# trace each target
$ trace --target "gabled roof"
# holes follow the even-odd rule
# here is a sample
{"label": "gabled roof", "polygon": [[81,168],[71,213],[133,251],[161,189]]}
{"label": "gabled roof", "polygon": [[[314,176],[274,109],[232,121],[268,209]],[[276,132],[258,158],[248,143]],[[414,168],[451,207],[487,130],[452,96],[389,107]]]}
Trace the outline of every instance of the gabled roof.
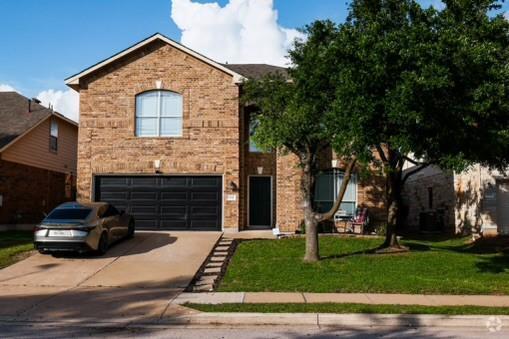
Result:
{"label": "gabled roof", "polygon": [[225,66],[210,59],[194,51],[159,33],[157,33],[149,37],[118,53],[66,79],[65,82],[69,87],[78,87],[80,78],[81,78],[125,56],[134,51],[147,45],[156,40],[160,40],[183,52],[188,54],[232,76],[235,82],[241,82],[244,78],[242,75]]}
{"label": "gabled roof", "polygon": [[41,123],[51,116],[56,116],[78,127],[77,123],[56,112],[37,103],[33,99],[30,103],[30,112],[29,109],[29,99],[16,92],[0,92],[0,152],[12,144]]}
{"label": "gabled roof", "polygon": [[225,67],[235,72],[240,74],[246,78],[257,80],[267,75],[272,74],[281,74],[283,77],[288,78],[288,72],[287,68],[272,65],[264,64],[224,64]]}

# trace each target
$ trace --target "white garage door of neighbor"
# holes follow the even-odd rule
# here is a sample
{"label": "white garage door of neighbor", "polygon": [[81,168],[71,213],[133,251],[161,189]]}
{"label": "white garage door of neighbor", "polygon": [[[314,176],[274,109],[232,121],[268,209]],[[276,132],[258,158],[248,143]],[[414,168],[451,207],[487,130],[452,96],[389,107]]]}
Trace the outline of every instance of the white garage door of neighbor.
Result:
{"label": "white garage door of neighbor", "polygon": [[499,230],[503,234],[509,234],[509,182],[499,182],[497,186],[497,222]]}

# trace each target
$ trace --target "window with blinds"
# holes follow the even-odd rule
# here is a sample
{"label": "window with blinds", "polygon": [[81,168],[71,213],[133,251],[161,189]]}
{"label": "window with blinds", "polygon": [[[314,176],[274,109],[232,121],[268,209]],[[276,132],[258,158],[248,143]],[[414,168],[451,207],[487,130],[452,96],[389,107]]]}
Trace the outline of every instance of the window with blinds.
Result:
{"label": "window with blinds", "polygon": [[[329,211],[336,199],[343,181],[344,172],[339,170],[332,170],[323,172],[317,175],[316,180],[314,201],[316,210],[322,213]],[[353,216],[355,213],[357,205],[357,179],[355,175],[352,175],[347,187],[346,191],[338,212],[339,215]]]}
{"label": "window with blinds", "polygon": [[145,137],[178,137],[182,136],[183,115],[183,102],[182,95],[169,91],[156,90],[142,93],[136,96],[136,136]]}

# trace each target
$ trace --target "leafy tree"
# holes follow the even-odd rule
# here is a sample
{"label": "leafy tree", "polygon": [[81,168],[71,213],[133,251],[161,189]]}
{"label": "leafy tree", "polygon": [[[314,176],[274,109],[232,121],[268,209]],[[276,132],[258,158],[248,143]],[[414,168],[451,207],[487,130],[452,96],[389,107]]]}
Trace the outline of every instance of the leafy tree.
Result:
{"label": "leafy tree", "polygon": [[244,101],[253,104],[257,108],[256,117],[259,123],[254,136],[257,147],[295,154],[303,173],[301,183],[306,233],[306,251],[304,260],[310,262],[319,261],[318,222],[332,218],[338,209],[356,161],[356,157],[350,157],[337,201],[328,213],[317,213],[313,208],[315,177],[318,171],[318,156],[330,145],[331,129],[327,127],[329,123],[327,116],[335,99],[334,76],[334,60],[330,59],[329,46],[336,39],[337,27],[330,21],[319,21],[305,28],[308,38],[304,41],[297,41],[289,53],[293,65],[289,70],[289,80],[280,74],[274,74],[258,81],[249,81],[244,84]]}
{"label": "leafy tree", "polygon": [[[442,11],[424,9],[414,0],[355,0],[351,2],[350,14],[346,22],[339,26],[337,37],[329,46],[329,52],[337,62],[333,83],[335,101],[327,112],[329,120],[336,124],[332,129],[344,131],[334,135],[332,143],[337,149],[347,146],[379,163],[386,174],[387,232],[385,247],[400,247],[395,233],[401,222],[401,191],[406,179],[432,163],[442,167],[460,170],[472,162],[502,167],[507,165],[509,102],[509,54],[509,24],[501,15],[490,17],[489,11],[497,8],[497,2],[488,0],[445,0],[446,8]],[[412,161],[417,166],[407,173],[403,171],[405,161]]]}

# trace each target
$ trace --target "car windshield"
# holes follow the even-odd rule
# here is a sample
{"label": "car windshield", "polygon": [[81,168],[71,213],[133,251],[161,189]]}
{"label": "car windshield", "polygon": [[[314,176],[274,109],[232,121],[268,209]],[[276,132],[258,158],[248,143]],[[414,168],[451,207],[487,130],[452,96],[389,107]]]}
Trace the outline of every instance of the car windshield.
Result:
{"label": "car windshield", "polygon": [[64,209],[56,209],[51,212],[47,217],[47,219],[58,220],[64,220],[68,219],[75,220],[82,220],[87,218],[91,211],[91,209],[87,209],[83,208],[75,209],[66,208]]}

